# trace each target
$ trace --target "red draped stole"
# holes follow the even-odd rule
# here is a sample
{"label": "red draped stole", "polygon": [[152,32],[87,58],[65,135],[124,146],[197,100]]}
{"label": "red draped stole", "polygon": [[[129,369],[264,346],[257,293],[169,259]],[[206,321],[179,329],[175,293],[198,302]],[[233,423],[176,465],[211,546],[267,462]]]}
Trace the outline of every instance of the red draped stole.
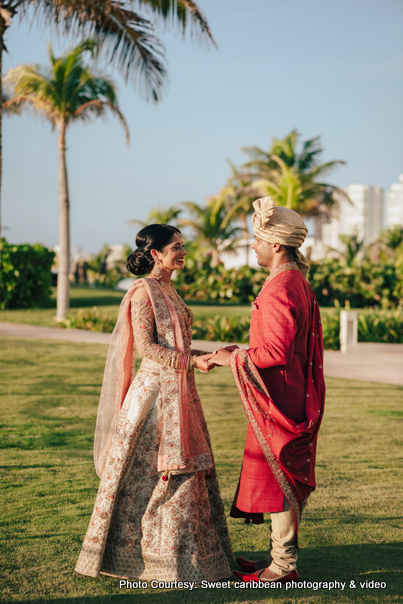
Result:
{"label": "red draped stole", "polygon": [[293,508],[298,527],[302,511],[310,494],[316,488],[315,475],[315,466],[317,437],[324,410],[325,386],[323,371],[323,341],[319,307],[312,291],[313,298],[311,322],[308,345],[308,360],[306,382],[306,421],[298,424],[285,416],[274,403],[256,367],[245,350],[236,350],[231,357],[231,367],[244,409],[257,440],[274,476],[286,498]]}

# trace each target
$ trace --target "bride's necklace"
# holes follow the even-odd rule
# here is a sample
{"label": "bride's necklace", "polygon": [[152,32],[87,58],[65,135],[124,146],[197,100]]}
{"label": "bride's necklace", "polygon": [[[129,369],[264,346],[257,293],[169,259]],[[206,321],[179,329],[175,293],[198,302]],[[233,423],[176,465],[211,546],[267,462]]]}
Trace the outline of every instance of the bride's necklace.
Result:
{"label": "bride's necklace", "polygon": [[191,334],[191,329],[193,321],[193,316],[190,310],[182,301],[175,289],[170,283],[171,287],[170,290],[168,284],[160,279],[158,282],[166,293],[175,304],[176,302],[176,306],[179,307],[186,325]]}
{"label": "bride's necklace", "polygon": [[169,288],[168,283],[164,282],[163,280],[159,280],[159,282],[161,286],[170,298],[174,301],[178,296],[172,285],[171,284],[171,288]]}

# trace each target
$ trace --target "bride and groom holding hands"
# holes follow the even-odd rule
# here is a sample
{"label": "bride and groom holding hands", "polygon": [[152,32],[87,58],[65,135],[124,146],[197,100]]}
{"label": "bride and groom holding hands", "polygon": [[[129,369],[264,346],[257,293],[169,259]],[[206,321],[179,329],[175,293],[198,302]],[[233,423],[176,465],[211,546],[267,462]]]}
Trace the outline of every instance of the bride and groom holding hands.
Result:
{"label": "bride and groom holding hands", "polygon": [[[217,581],[234,575],[240,581],[297,581],[298,528],[302,511],[315,485],[315,460],[317,437],[324,407],[323,345],[319,307],[307,280],[309,268],[299,249],[308,231],[299,215],[286,208],[274,206],[271,197],[254,201],[253,227],[255,238],[253,245],[259,266],[268,268],[269,275],[260,293],[252,304],[249,348],[228,347],[209,354],[191,347],[193,315],[171,284],[171,273],[184,267],[185,252],[180,231],[169,225],[149,225],[139,232],[136,239],[137,249],[128,257],[128,268],[135,275],[148,277],[137,279],[123,299],[109,349],[98,412],[94,446],[95,467],[101,480],[89,526],[76,567],[78,573],[97,577],[100,573],[116,577],[171,581]],[[230,366],[248,421],[244,458],[230,516],[262,524],[264,512],[271,515],[271,535],[268,556],[260,561],[238,558],[239,570],[230,570],[233,554],[216,474],[209,434],[195,385],[194,368],[206,372],[223,365]],[[142,360],[138,373],[134,375],[136,348]]]}

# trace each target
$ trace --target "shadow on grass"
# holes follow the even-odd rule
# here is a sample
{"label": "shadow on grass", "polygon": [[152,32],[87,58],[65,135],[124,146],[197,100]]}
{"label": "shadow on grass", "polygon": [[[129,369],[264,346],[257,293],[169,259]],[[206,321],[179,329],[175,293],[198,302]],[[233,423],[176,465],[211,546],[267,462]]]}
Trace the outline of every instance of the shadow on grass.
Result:
{"label": "shadow on grass", "polygon": [[[220,603],[247,602],[266,602],[269,594],[271,601],[292,602],[297,596],[304,597],[304,602],[324,603],[335,599],[346,602],[363,601],[371,602],[396,601],[396,595],[403,593],[403,577],[400,561],[403,557],[403,543],[393,542],[384,544],[367,544],[310,548],[303,549],[299,562],[300,586],[275,588],[241,588],[233,586],[221,588],[173,589],[151,588],[149,580],[147,589],[123,588],[119,589],[119,579],[103,576],[97,579],[75,575],[76,590],[96,587],[96,581],[102,582],[102,591],[110,587],[109,595],[86,595],[74,597],[37,599],[12,601],[19,604],[39,604],[43,602],[51,604],[107,604],[111,602],[118,604],[133,603],[133,595],[138,604]],[[234,553],[236,557],[241,555],[258,559],[266,556],[265,552],[239,552]],[[379,582],[383,587],[375,588],[367,585],[372,581]],[[329,583],[333,583],[333,587],[329,588]],[[140,580],[131,579],[132,583]]]}

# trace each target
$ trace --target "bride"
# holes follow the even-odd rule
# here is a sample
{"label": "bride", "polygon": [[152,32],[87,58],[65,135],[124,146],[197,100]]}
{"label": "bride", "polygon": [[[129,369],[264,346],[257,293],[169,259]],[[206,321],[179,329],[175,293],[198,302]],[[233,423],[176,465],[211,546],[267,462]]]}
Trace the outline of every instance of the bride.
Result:
{"label": "bride", "polygon": [[[147,278],[137,279],[122,300],[107,359],[97,419],[94,448],[95,467],[101,480],[89,526],[75,570],[81,574],[97,577],[100,573],[116,577],[164,580],[212,581],[231,577],[229,563],[233,556],[216,474],[209,435],[195,384],[194,366],[203,371],[208,371],[207,361],[211,355],[190,348],[193,316],[170,282],[173,271],[184,267],[185,252],[180,231],[173,226],[157,224],[144,227],[136,237],[137,248],[128,258],[128,269],[135,275],[149,274]],[[134,379],[135,347],[143,358],[139,371]]]}

